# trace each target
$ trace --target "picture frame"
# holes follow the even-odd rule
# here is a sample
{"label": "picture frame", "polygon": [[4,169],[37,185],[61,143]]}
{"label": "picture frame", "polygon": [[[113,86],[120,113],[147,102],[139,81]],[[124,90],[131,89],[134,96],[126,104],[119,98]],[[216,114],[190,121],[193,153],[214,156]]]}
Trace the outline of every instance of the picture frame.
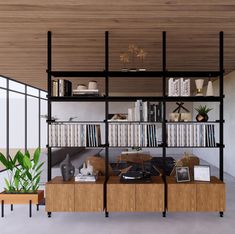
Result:
{"label": "picture frame", "polygon": [[179,182],[189,182],[190,180],[190,176],[189,167],[176,167],[176,181]]}
{"label": "picture frame", "polygon": [[208,165],[195,165],[194,168],[194,179],[195,181],[199,181],[210,182],[210,175],[211,177],[210,166]]}

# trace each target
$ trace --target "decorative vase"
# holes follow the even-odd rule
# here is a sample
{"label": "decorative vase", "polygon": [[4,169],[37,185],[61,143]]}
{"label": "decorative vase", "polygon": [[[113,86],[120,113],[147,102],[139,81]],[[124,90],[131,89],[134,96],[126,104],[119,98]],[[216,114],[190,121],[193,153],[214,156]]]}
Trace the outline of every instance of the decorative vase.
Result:
{"label": "decorative vase", "polygon": [[198,114],[196,117],[197,122],[207,122],[209,118],[207,114],[204,115]]}
{"label": "decorative vase", "polygon": [[196,89],[196,96],[203,96],[203,89],[202,91],[204,80],[202,79],[197,79],[196,81],[195,79]]}
{"label": "decorative vase", "polygon": [[64,181],[68,181],[72,179],[74,176],[75,171],[75,167],[72,164],[70,160],[69,154],[67,154],[65,160],[61,162],[60,167],[62,176]]}
{"label": "decorative vase", "polygon": [[206,96],[214,96],[213,87],[212,81],[210,80],[209,79],[206,93]]}
{"label": "decorative vase", "polygon": [[90,90],[94,90],[98,89],[97,81],[89,81],[88,86],[89,91]]}

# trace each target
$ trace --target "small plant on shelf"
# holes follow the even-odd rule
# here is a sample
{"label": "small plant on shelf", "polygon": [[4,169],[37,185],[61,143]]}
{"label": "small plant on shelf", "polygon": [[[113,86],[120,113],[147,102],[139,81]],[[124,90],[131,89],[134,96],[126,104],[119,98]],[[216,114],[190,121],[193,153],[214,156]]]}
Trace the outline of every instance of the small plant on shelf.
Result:
{"label": "small plant on shelf", "polygon": [[34,153],[33,158],[31,158],[29,153],[27,150],[25,154],[24,154],[19,151],[16,154],[13,158],[9,156],[10,157],[5,157],[1,152],[0,155],[0,162],[4,165],[6,169],[8,174],[8,178],[4,178],[5,184],[5,193],[37,193],[37,191],[39,187],[40,178],[42,171],[42,167],[44,163],[39,161],[41,152],[39,148],[37,149],[36,149]]}
{"label": "small plant on shelf", "polygon": [[196,120],[199,122],[207,122],[209,118],[208,115],[209,111],[210,111],[214,108],[208,108],[205,104],[205,106],[200,105],[197,109],[196,107],[195,109],[198,113],[196,117]]}

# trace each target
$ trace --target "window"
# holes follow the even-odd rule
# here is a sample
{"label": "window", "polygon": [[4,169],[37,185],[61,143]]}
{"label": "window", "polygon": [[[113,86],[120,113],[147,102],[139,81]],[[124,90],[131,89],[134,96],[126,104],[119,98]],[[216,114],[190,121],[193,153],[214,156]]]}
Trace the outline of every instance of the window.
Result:
{"label": "window", "polygon": [[[47,116],[47,94],[46,92],[19,82],[0,76],[0,152],[6,155],[9,151],[9,155],[13,156],[19,149],[23,152],[27,149],[31,153],[40,146],[43,149],[45,149],[47,144],[47,127],[46,118],[42,118],[41,115]],[[3,165],[0,164],[0,171],[4,169]],[[9,87],[6,86],[8,81]],[[7,123],[9,124],[9,128],[7,127]]]}

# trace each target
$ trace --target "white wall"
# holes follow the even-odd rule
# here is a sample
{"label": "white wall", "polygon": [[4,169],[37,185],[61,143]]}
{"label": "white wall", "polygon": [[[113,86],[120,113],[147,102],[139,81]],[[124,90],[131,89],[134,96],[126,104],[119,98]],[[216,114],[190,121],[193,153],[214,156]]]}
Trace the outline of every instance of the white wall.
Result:
{"label": "white wall", "polygon": [[[224,77],[224,91],[225,95],[224,104],[224,117],[225,121],[224,128],[224,142],[225,146],[224,153],[224,171],[234,176],[235,176],[235,159],[234,155],[235,149],[234,130],[235,132],[235,103],[234,105],[235,99],[235,71],[234,71]],[[219,165],[219,149],[202,149],[200,150],[194,149],[194,153],[203,159],[214,165],[218,167]],[[215,108],[209,114],[209,119],[214,120],[219,119],[219,104],[211,103],[194,103],[194,108],[200,104],[206,104],[210,107]],[[219,87],[219,80],[212,83],[216,93],[218,93]],[[217,131],[217,139],[219,139],[218,130]]]}

